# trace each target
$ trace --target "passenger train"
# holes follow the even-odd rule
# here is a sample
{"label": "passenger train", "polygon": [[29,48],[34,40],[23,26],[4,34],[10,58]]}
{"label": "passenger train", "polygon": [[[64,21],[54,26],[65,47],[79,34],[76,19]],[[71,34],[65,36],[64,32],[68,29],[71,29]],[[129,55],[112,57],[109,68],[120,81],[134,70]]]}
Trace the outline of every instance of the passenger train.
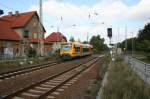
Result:
{"label": "passenger train", "polygon": [[69,60],[73,58],[85,56],[87,55],[91,55],[93,53],[93,49],[92,45],[88,44],[84,44],[77,42],[65,42],[67,43],[62,43],[61,45],[60,54],[63,60]]}

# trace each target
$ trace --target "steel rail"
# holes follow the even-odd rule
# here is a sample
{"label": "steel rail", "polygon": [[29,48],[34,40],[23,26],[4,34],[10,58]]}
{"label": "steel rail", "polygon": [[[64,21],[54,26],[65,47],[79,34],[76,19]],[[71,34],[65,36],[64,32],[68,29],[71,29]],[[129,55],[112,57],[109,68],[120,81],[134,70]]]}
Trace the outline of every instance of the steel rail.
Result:
{"label": "steel rail", "polygon": [[0,80],[3,80],[7,78],[12,78],[10,77],[14,76],[27,73],[38,70],[44,68],[49,67],[60,63],[62,62],[57,61],[54,61],[50,62],[42,64],[32,66],[23,68],[16,70],[11,71],[3,73],[0,74]]}
{"label": "steel rail", "polygon": [[[61,73],[56,74],[49,77],[41,81],[35,83],[24,88],[14,92],[8,95],[3,96],[2,99],[9,99],[22,93],[37,86],[42,84],[43,83],[55,78],[61,75],[74,69],[81,66],[82,65],[89,62],[89,60],[88,60],[85,62],[81,63],[76,66],[73,67],[61,72]],[[91,61],[95,59],[95,58],[95,57],[90,60]],[[93,61],[93,63],[94,63],[94,62]]]}

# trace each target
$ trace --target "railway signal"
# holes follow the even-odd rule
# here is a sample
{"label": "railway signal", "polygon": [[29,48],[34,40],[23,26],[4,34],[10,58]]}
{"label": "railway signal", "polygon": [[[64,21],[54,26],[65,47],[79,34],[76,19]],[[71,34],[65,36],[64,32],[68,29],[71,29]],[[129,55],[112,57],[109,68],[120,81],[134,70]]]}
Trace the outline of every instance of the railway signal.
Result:
{"label": "railway signal", "polygon": [[3,10],[0,9],[0,15],[4,14]]}
{"label": "railway signal", "polygon": [[108,36],[110,40],[110,44],[111,44],[112,32],[112,28],[107,28],[107,35],[108,33],[107,37]]}

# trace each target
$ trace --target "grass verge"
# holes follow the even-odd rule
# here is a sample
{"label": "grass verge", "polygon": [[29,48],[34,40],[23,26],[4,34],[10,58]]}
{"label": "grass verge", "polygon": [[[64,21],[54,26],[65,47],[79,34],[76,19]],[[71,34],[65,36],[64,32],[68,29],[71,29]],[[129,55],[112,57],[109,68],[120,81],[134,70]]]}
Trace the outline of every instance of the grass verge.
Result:
{"label": "grass verge", "polygon": [[143,81],[127,64],[125,64],[121,58],[118,58],[115,63],[110,66],[109,71],[108,80],[103,92],[102,99],[150,99],[150,86],[147,84],[143,82]]}

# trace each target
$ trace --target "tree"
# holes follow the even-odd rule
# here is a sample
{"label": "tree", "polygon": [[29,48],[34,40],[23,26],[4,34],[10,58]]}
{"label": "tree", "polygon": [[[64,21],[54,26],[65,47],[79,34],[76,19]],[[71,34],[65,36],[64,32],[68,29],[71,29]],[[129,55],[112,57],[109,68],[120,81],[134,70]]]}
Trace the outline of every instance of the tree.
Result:
{"label": "tree", "polygon": [[75,41],[73,36],[71,36],[69,41],[72,42],[74,42]]}
{"label": "tree", "polygon": [[137,49],[141,51],[143,51],[150,52],[150,23],[149,23],[145,25],[144,29],[140,30],[138,34],[137,43]]}
{"label": "tree", "polygon": [[98,53],[107,49],[108,48],[106,44],[104,44],[104,38],[100,38],[100,35],[96,35],[98,36],[93,36],[90,40],[90,44],[93,45],[94,52]]}
{"label": "tree", "polygon": [[121,43],[118,43],[118,46],[123,49],[126,47],[125,44],[126,46],[126,41],[127,43],[127,49],[125,50],[131,51],[132,49],[132,41],[135,41],[136,38],[130,38],[125,40]]}
{"label": "tree", "polygon": [[85,44],[89,43],[86,41],[81,42],[84,44]]}
{"label": "tree", "polygon": [[145,25],[144,29],[140,30],[138,34],[138,40],[141,41],[146,40],[150,41],[150,23],[147,23],[149,24]]}
{"label": "tree", "polygon": [[128,44],[127,48],[129,48],[126,50],[131,51],[132,49],[132,39],[133,39],[134,49],[134,50],[139,51],[149,52],[150,54],[150,23],[146,24],[148,25],[145,25],[144,29],[141,29],[138,34],[138,37],[136,38],[132,38],[124,40],[125,41],[121,42],[120,46],[122,47],[120,48],[124,48],[125,43],[127,40]]}
{"label": "tree", "polygon": [[35,57],[37,53],[35,49],[30,47],[28,50],[27,55],[29,58],[34,57]]}

